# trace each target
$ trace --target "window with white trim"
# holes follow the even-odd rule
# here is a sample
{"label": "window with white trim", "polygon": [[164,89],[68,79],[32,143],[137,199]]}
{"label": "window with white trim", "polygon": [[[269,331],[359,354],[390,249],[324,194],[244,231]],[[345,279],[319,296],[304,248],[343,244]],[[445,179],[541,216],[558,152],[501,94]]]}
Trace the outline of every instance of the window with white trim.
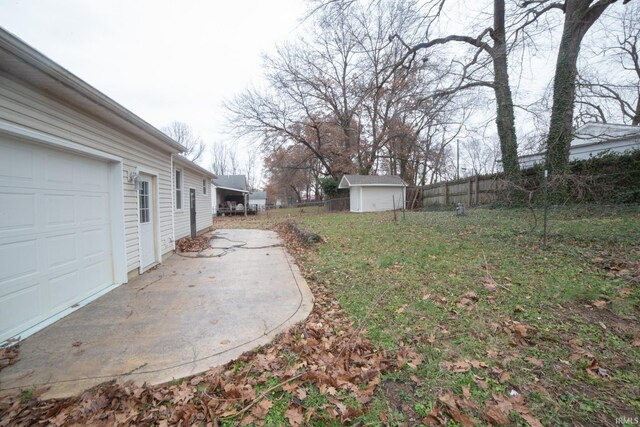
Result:
{"label": "window with white trim", "polygon": [[203,194],[206,195],[207,193],[207,180],[205,179],[203,179]]}
{"label": "window with white trim", "polygon": [[182,170],[180,170],[176,169],[175,174],[175,189],[176,205],[176,209],[182,209],[182,192],[183,182],[182,176],[183,178]]}
{"label": "window with white trim", "polygon": [[138,183],[139,199],[139,223],[146,223],[150,222],[150,196],[149,181],[141,181]]}

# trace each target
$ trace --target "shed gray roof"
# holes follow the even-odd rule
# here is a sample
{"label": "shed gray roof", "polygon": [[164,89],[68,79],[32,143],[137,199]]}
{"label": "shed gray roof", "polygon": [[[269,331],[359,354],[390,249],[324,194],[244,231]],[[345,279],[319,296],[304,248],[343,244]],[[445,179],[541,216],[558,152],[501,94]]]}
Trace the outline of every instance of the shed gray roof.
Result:
{"label": "shed gray roof", "polygon": [[214,186],[228,189],[232,189],[245,192],[248,192],[246,186],[246,179],[245,175],[222,175],[212,181]]}
{"label": "shed gray roof", "polygon": [[249,196],[250,199],[266,199],[267,197],[267,195],[265,191],[256,191],[250,193]]}
{"label": "shed gray roof", "polygon": [[391,175],[344,175],[340,182],[339,189],[348,188],[352,186],[408,186],[399,176]]}

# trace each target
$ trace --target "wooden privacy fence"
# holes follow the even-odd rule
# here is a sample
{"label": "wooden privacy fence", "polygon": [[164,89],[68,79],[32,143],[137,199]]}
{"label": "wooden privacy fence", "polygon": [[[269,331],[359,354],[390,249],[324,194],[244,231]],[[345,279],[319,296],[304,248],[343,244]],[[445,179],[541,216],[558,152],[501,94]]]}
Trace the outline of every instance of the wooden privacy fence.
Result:
{"label": "wooden privacy fence", "polygon": [[471,177],[448,182],[444,182],[423,186],[422,197],[423,206],[436,205],[449,205],[461,203],[467,206],[475,206],[490,203],[498,199],[500,192],[504,190],[504,184],[502,180],[494,176],[486,177],[473,176]]}

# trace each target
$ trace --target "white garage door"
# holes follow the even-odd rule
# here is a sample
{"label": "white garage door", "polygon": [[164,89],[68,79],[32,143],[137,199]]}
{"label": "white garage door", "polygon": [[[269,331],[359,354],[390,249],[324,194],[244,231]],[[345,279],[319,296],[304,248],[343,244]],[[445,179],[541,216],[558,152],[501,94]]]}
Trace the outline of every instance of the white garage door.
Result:
{"label": "white garage door", "polygon": [[114,283],[111,237],[109,183],[109,166],[105,162],[0,136],[0,341],[7,339],[55,315]]}

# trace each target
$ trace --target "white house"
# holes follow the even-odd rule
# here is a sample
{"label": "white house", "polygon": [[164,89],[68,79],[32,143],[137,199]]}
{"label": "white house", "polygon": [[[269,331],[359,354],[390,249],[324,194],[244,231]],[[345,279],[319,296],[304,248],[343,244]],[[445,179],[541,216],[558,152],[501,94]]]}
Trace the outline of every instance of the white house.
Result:
{"label": "white house", "polygon": [[267,193],[264,191],[255,191],[250,193],[249,194],[249,204],[254,207],[258,210],[264,210],[266,205]]}
{"label": "white house", "polygon": [[406,189],[407,185],[400,177],[396,176],[358,175],[344,175],[339,184],[340,189],[350,189],[350,212],[365,212],[384,211],[401,208],[406,199]]}
{"label": "white house", "polygon": [[[173,252],[176,239],[183,234],[181,213],[188,212],[190,189],[203,190],[211,176],[178,155],[185,148],[166,135],[9,33],[0,28],[0,342],[12,337],[29,335],[159,263]],[[211,227],[210,200],[196,195],[198,231]],[[183,170],[183,182],[176,187],[175,176]]]}
{"label": "white house", "polygon": [[216,176],[211,172],[188,160],[181,156],[175,156],[173,164],[174,168],[174,198],[175,202],[174,217],[175,240],[189,236],[193,237],[209,229],[212,225],[212,216],[211,211],[212,199],[211,182]]}
{"label": "white house", "polygon": [[[622,154],[634,150],[640,150],[640,127],[627,125],[599,123],[588,123],[577,129],[570,146],[569,161],[586,160],[599,154],[606,152]],[[546,151],[532,154],[520,156],[518,158],[521,168],[526,169],[545,162]]]}

